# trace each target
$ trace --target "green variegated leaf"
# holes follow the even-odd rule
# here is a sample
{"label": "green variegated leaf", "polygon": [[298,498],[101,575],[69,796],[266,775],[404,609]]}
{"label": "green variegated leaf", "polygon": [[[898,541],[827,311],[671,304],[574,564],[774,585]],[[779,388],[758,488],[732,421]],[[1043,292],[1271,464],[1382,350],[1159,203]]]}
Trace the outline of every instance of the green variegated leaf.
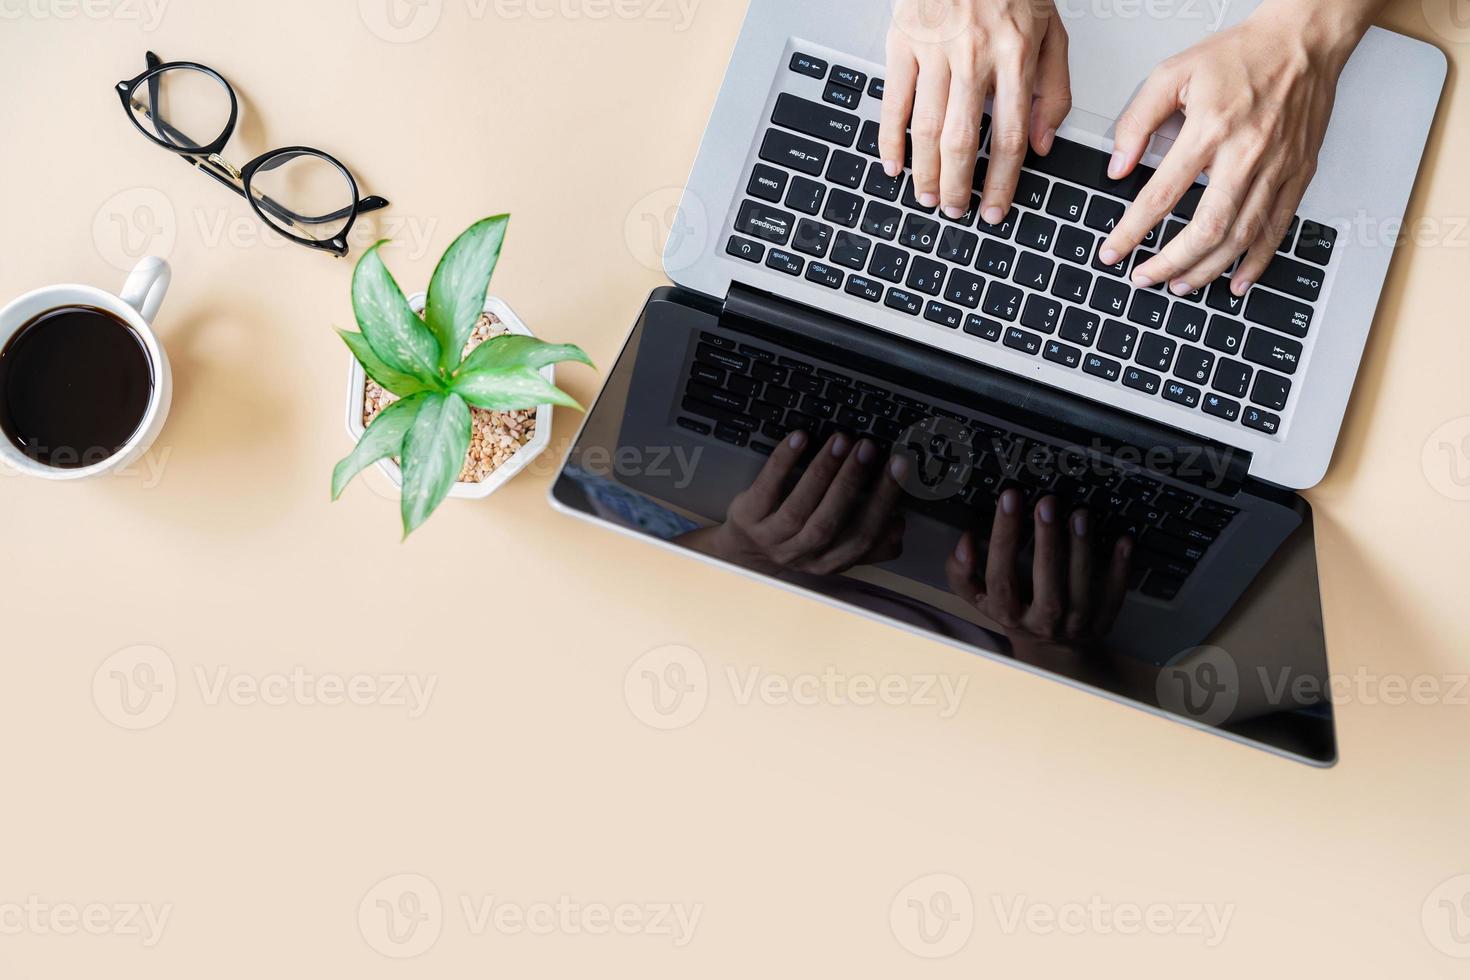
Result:
{"label": "green variegated leaf", "polygon": [[510,411],[535,408],[543,404],[553,404],[581,410],[581,405],[560,389],[545,380],[536,369],[525,366],[500,367],[459,374],[453,381],[454,391],[473,406],[493,411]]}
{"label": "green variegated leaf", "polygon": [[406,436],[413,425],[426,396],[416,395],[393,403],[382,410],[373,420],[351,454],[335,467],[332,482],[332,499],[336,501],[353,478],[369,466],[383,459],[401,455]]}
{"label": "green variegated leaf", "polygon": [[443,388],[443,382],[439,370],[440,346],[433,334],[413,311],[379,255],[380,242],[370,249],[357,264],[352,283],[353,304],[358,323],[367,342],[385,366],[397,373],[417,378],[428,387]]}
{"label": "green variegated leaf", "polygon": [[444,500],[463,469],[471,438],[471,414],[465,400],[457,394],[430,393],[426,395],[404,442],[401,459],[404,476],[402,511],[405,539],[420,526]]}
{"label": "green variegated leaf", "polygon": [[431,389],[429,385],[410,375],[396,371],[389,367],[378,357],[362,334],[339,330],[337,331],[370,378],[391,393],[405,398]]}
{"label": "green variegated leaf", "polygon": [[498,261],[510,215],[499,215],[476,222],[454,242],[438,264],[429,288],[425,318],[441,349],[441,367],[450,372],[459,364],[463,349],[483,309],[490,281]]}
{"label": "green variegated leaf", "polygon": [[593,366],[587,355],[576,345],[556,345],[528,336],[513,334],[504,334],[490,339],[479,345],[465,360],[458,373],[470,373],[486,369],[515,366],[527,366],[537,370],[552,364],[572,362]]}

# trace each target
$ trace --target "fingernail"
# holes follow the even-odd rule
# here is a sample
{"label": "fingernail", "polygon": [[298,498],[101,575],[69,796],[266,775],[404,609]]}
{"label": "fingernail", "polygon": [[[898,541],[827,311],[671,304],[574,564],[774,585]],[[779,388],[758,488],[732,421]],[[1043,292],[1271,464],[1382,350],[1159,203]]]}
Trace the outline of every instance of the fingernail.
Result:
{"label": "fingernail", "polygon": [[1135,271],[1131,280],[1134,285],[1145,288],[1151,287],[1155,284],[1155,280],[1140,271]]}
{"label": "fingernail", "polygon": [[1187,283],[1182,281],[1176,281],[1170,285],[1170,291],[1175,295],[1181,297],[1189,295],[1193,291],[1193,287]]}
{"label": "fingernail", "polygon": [[1232,291],[1236,297],[1244,296],[1254,284],[1251,280],[1237,280],[1232,283]]}
{"label": "fingernail", "polygon": [[1073,515],[1072,522],[1072,529],[1075,536],[1080,539],[1086,537],[1088,530],[1088,519],[1086,511],[1078,511]]}
{"label": "fingernail", "polygon": [[802,431],[791,432],[787,439],[788,446],[793,450],[798,452],[805,448],[808,438],[806,433]]}
{"label": "fingernail", "polygon": [[1122,175],[1124,163],[1124,157],[1121,150],[1115,150],[1110,160],[1108,167],[1108,176],[1112,179],[1119,179]]}
{"label": "fingernail", "polygon": [[953,220],[960,220],[966,215],[966,209],[953,207],[946,207],[943,209],[945,216]]}
{"label": "fingernail", "polygon": [[1114,248],[1105,248],[1100,251],[1099,256],[1100,261],[1105,265],[1113,265],[1117,263],[1121,257]]}
{"label": "fingernail", "polygon": [[937,206],[939,202],[939,197],[935,194],[926,192],[918,195],[917,199],[921,206],[928,208],[932,208]]}
{"label": "fingernail", "polygon": [[845,457],[850,447],[849,439],[844,434],[839,434],[833,437],[831,450],[833,457],[840,458]]}
{"label": "fingernail", "polygon": [[897,177],[902,171],[902,164],[894,161],[884,161],[882,165],[885,173],[889,178]]}
{"label": "fingernail", "polygon": [[1044,154],[1049,152],[1052,146],[1056,133],[1055,128],[1048,128],[1042,135],[1040,141],[1041,152]]}
{"label": "fingernail", "polygon": [[877,446],[868,440],[863,440],[858,444],[857,455],[858,461],[864,465],[870,465],[875,461],[877,454]]}
{"label": "fingernail", "polygon": [[1054,497],[1047,497],[1042,500],[1039,506],[1038,511],[1039,516],[1044,524],[1048,525],[1052,525],[1056,523],[1057,513],[1057,503]]}
{"label": "fingernail", "polygon": [[1014,490],[1007,490],[1001,497],[1000,501],[1003,512],[1008,515],[1012,515],[1016,512],[1019,502],[1019,493]]}
{"label": "fingernail", "polygon": [[990,225],[998,225],[1004,220],[1005,212],[995,205],[985,209],[983,213],[983,217],[985,222]]}
{"label": "fingernail", "polygon": [[971,553],[969,535],[965,533],[960,539],[956,547],[954,554],[955,558],[962,564],[969,564],[971,557]]}
{"label": "fingernail", "polygon": [[1130,537],[1126,537],[1121,540],[1121,550],[1122,554],[1125,559],[1131,558],[1134,550],[1134,540]]}
{"label": "fingernail", "polygon": [[891,461],[888,467],[889,475],[893,478],[895,482],[902,482],[908,474],[908,461],[906,457],[896,456]]}

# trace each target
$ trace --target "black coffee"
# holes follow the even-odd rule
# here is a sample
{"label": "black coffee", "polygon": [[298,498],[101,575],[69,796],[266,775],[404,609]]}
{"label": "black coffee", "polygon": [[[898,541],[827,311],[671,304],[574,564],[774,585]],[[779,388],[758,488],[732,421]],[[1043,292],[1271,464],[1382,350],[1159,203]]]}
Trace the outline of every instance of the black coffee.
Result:
{"label": "black coffee", "polygon": [[0,430],[23,454],[40,463],[68,470],[97,464],[117,453],[136,433],[146,414],[154,382],[151,362],[143,341],[129,325],[104,310],[74,305],[47,311],[23,326],[0,352]]}

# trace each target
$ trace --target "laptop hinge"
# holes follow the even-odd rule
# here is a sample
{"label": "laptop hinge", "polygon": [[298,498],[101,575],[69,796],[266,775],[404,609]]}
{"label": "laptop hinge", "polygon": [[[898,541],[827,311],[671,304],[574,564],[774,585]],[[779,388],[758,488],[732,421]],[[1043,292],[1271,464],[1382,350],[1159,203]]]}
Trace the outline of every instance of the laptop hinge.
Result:
{"label": "laptop hinge", "polygon": [[962,404],[972,404],[1013,421],[1120,456],[1127,453],[1139,466],[1231,497],[1237,493],[1249,475],[1252,453],[1189,433],[881,331],[828,312],[816,310],[734,282],[726,298],[721,319],[774,331],[789,345],[845,362],[866,364],[876,376],[906,375],[912,388]]}

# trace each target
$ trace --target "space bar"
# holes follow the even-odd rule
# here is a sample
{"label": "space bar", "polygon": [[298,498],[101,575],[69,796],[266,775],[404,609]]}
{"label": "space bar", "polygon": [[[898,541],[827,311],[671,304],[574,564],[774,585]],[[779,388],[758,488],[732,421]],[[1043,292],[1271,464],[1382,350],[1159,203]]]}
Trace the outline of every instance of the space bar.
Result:
{"label": "space bar", "polygon": [[1106,177],[1110,154],[1057,136],[1049,153],[1045,158],[1029,151],[1024,164],[1027,169],[1131,201],[1135,198],[1155,172],[1153,168],[1141,165],[1122,180],[1115,181]]}

